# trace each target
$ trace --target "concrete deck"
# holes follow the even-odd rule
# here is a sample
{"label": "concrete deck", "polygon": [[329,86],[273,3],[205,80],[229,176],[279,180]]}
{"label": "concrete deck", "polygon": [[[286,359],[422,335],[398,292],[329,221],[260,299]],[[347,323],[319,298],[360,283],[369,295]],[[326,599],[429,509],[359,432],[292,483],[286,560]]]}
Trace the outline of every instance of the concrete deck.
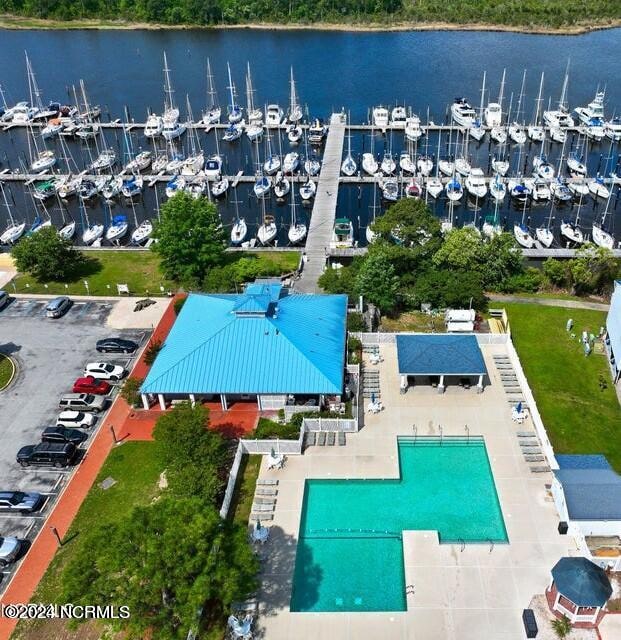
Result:
{"label": "concrete deck", "polygon": [[[268,471],[263,464],[260,477],[279,479],[279,491],[269,543],[262,548],[262,587],[259,595],[260,613],[257,621],[259,636],[274,640],[297,638],[381,639],[452,640],[482,639],[523,640],[521,613],[536,593],[542,593],[549,582],[551,568],[561,556],[578,553],[572,539],[557,533],[558,517],[545,485],[551,483],[551,474],[533,474],[522,457],[516,432],[533,428],[529,421],[517,427],[511,420],[510,408],[492,360],[493,353],[505,353],[505,345],[481,347],[491,379],[483,394],[450,385],[442,396],[430,387],[414,387],[400,396],[395,344],[381,345],[384,361],[379,365],[382,400],[387,409],[376,415],[367,414],[365,427],[358,434],[348,434],[346,447],[312,447],[301,457],[290,456],[283,471]],[[418,435],[439,435],[438,424],[442,425],[444,435],[464,436],[466,423],[471,434],[484,436],[509,539],[507,545],[466,545],[462,552],[460,545],[439,545],[436,531],[408,531],[403,535],[405,584],[414,586],[414,594],[407,597],[407,612],[371,613],[290,613],[289,604],[305,478],[381,478],[398,476],[397,435],[412,435],[415,423]]]}

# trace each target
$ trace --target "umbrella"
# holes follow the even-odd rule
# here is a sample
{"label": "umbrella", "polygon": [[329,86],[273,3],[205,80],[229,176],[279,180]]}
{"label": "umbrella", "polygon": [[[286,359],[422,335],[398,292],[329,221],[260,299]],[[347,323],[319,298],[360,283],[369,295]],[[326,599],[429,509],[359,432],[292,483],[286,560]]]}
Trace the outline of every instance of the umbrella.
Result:
{"label": "umbrella", "polygon": [[374,404],[375,404],[375,394],[373,391],[371,394],[371,403]]}
{"label": "umbrella", "polygon": [[520,401],[516,407],[516,411],[518,414],[522,412],[522,404]]}

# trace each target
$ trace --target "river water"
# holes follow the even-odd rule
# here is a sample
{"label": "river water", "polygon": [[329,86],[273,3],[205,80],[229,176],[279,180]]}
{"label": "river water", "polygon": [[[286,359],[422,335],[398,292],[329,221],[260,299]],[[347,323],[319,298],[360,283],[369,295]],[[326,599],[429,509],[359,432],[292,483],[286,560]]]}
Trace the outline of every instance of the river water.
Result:
{"label": "river water", "polygon": [[[206,58],[210,58],[221,103],[226,102],[226,65],[229,61],[242,104],[245,66],[250,61],[257,105],[276,102],[287,108],[290,67],[294,69],[298,92],[309,116],[328,118],[331,112],[343,108],[350,113],[352,122],[367,122],[372,105],[406,103],[425,121],[444,122],[453,96],[464,95],[478,107],[483,71],[487,73],[486,101],[497,96],[502,72],[506,67],[505,109],[512,97],[515,111],[524,68],[527,73],[522,109],[527,123],[532,114],[541,72],[545,72],[544,104],[558,101],[566,65],[570,59],[569,106],[587,105],[598,88],[606,88],[606,117],[621,110],[621,58],[618,54],[621,30],[617,29],[576,36],[558,36],[484,32],[397,32],[377,33],[280,30],[96,31],[3,31],[0,35],[0,81],[9,104],[28,97],[24,50],[29,54],[44,100],[68,101],[71,87],[83,78],[92,104],[101,104],[104,119],[123,118],[126,108],[132,119],[141,122],[149,109],[161,112],[163,100],[162,53],[167,53],[176,99],[185,117],[185,100],[188,95],[196,118],[206,103]],[[373,209],[373,187],[341,186],[338,213],[352,218],[360,244],[364,244],[364,229]],[[123,211],[138,221],[155,215],[154,190],[148,188],[133,204],[121,201],[111,207],[96,201],[88,210],[91,221]],[[219,204],[224,224],[231,224],[235,199],[248,222],[257,225],[262,211],[248,186],[242,185]],[[19,167],[27,153],[25,131],[0,132],[0,162],[12,169]],[[221,143],[228,173],[252,172],[253,163],[250,145],[245,138],[234,146]],[[600,215],[606,203],[589,198],[551,213],[555,221],[575,217],[580,206],[580,221],[588,233],[591,219]],[[590,144],[587,151],[590,174],[616,167],[619,151],[606,140],[600,144]],[[387,137],[354,135],[351,144],[355,154],[372,147],[380,154],[387,145],[396,156],[405,146],[402,133]],[[15,217],[32,221],[37,211],[28,194],[19,186],[10,187]],[[455,211],[456,223],[469,222],[493,210],[491,201],[468,205],[465,200]],[[486,169],[495,148],[487,142],[469,144],[473,165]],[[288,202],[277,204],[272,197],[267,204],[280,224],[280,244],[286,243],[286,230],[290,217]],[[75,202],[64,203],[64,215],[57,203],[47,205],[53,221],[59,225],[62,215],[84,220]],[[514,171],[538,153],[538,147],[527,144],[520,152],[514,147],[509,153]],[[524,216],[533,227],[548,217],[550,206],[531,206]],[[513,209],[507,197],[497,214],[509,226],[524,213]],[[69,144],[79,166],[88,163],[88,151],[83,145]],[[417,149],[435,155],[439,140],[433,135]],[[106,142],[122,153],[122,134],[108,132]],[[611,201],[607,226],[614,232],[617,200],[616,191]],[[214,149],[214,134],[198,134],[206,151]],[[445,199],[430,203],[439,216],[447,215]],[[138,131],[133,140],[134,147],[150,148]],[[560,144],[547,150],[551,162],[559,156]],[[578,141],[570,135],[566,151]],[[443,154],[448,140],[440,140],[440,149]],[[284,153],[290,146],[283,140]],[[162,184],[159,201],[164,201]],[[310,207],[304,213],[308,222]]]}

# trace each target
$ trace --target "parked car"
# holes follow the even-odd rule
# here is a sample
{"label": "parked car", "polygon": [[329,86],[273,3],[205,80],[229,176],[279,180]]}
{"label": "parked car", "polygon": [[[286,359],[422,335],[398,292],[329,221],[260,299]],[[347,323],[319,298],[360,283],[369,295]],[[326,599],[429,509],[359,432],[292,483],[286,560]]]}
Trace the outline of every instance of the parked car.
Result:
{"label": "parked car", "polygon": [[59,318],[65,314],[72,305],[72,301],[68,297],[64,296],[60,296],[52,300],[47,304],[46,309],[46,316],[49,318]]}
{"label": "parked car", "polygon": [[92,413],[88,413],[79,411],[68,410],[60,413],[56,421],[56,426],[62,426],[80,428],[91,428],[95,422],[95,417]]}
{"label": "parked car", "polygon": [[127,372],[122,366],[110,363],[92,362],[85,365],[84,374],[87,376],[91,376],[98,379],[117,381],[123,378]]}
{"label": "parked car", "polygon": [[16,560],[22,547],[22,541],[14,537],[10,536],[4,537],[0,536],[0,566],[4,567]]}
{"label": "parked car", "polygon": [[101,396],[96,396],[92,394],[80,393],[69,393],[62,396],[59,402],[59,407],[62,409],[68,409],[88,411],[98,413],[104,410],[106,405],[106,399]]}
{"label": "parked car", "polygon": [[24,514],[32,513],[40,509],[44,501],[44,497],[39,493],[27,493],[16,491],[0,491],[0,512],[18,512]]}
{"label": "parked car", "polygon": [[74,461],[77,455],[77,449],[75,445],[71,443],[59,443],[45,442],[40,444],[23,446],[18,452],[16,457],[17,461],[22,467],[35,466],[52,466],[58,468],[66,467]]}
{"label": "parked car", "polygon": [[59,426],[54,427],[48,427],[44,429],[41,438],[42,442],[48,442],[65,443],[69,442],[78,445],[88,438],[86,433],[77,429],[70,428]]}
{"label": "parked car", "polygon": [[91,393],[97,395],[105,395],[109,393],[111,389],[110,384],[104,380],[99,380],[90,375],[85,377],[79,378],[74,382],[72,389],[74,393]]}
{"label": "parked car", "polygon": [[98,352],[109,353],[115,352],[118,353],[133,353],[139,346],[136,342],[118,337],[110,337],[97,341],[96,348]]}
{"label": "parked car", "polygon": [[4,309],[9,303],[10,301],[10,297],[5,291],[1,290],[0,291],[0,310]]}

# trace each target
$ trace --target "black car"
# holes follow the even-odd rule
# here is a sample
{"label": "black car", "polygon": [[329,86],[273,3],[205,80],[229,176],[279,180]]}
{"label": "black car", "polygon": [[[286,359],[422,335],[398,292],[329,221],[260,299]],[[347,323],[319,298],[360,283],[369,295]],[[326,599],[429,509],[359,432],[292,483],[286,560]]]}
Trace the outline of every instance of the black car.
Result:
{"label": "black car", "polygon": [[0,491],[0,512],[17,512],[25,514],[34,512],[40,509],[44,501],[44,497],[39,493],[28,493],[16,491]]}
{"label": "black car", "polygon": [[17,462],[23,467],[34,466],[52,466],[58,468],[66,467],[74,461],[77,455],[77,449],[75,445],[71,443],[57,443],[45,442],[37,445],[28,445],[21,448],[18,452],[16,458]]}
{"label": "black car", "polygon": [[41,438],[42,442],[67,443],[71,443],[77,446],[85,440],[87,439],[88,435],[81,430],[60,426],[45,428]]}
{"label": "black car", "polygon": [[96,344],[96,348],[98,352],[113,353],[133,353],[139,346],[136,342],[118,337],[112,337],[100,340]]}

